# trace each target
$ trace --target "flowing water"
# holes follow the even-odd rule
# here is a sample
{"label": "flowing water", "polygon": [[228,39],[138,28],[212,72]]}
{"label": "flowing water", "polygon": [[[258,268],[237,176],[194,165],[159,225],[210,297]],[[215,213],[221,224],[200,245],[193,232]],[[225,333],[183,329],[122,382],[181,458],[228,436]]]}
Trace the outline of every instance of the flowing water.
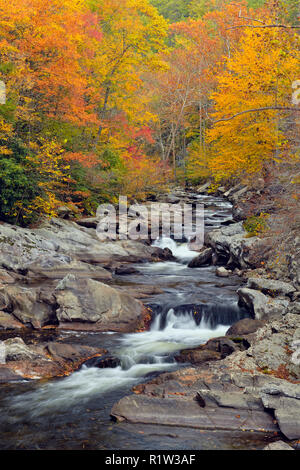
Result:
{"label": "flowing water", "polygon": [[[155,314],[150,331],[132,334],[100,333],[60,333],[60,339],[66,342],[87,344],[107,348],[110,354],[119,358],[119,367],[102,369],[95,367],[95,363],[90,362],[68,377],[47,381],[28,382],[4,385],[0,390],[1,418],[0,449],[180,449],[226,449],[261,448],[263,439],[249,435],[236,437],[234,433],[206,432],[162,426],[133,426],[127,423],[115,424],[110,419],[110,411],[113,404],[124,396],[130,394],[133,386],[146,381],[160,372],[175,370],[186,365],[177,364],[173,356],[180,350],[198,346],[211,338],[225,335],[230,325],[249,314],[238,307],[236,292],[241,280],[234,276],[227,279],[216,278],[214,267],[188,268],[188,263],[197,253],[190,250],[187,243],[180,244],[170,239],[161,239],[154,242],[157,246],[170,248],[177,261],[135,265],[138,274],[116,277],[115,282],[125,287],[144,284],[160,286],[162,293],[154,295],[147,301]],[[230,220],[231,206],[220,198],[202,196],[198,199],[206,205],[206,230],[219,227],[222,222]]]}

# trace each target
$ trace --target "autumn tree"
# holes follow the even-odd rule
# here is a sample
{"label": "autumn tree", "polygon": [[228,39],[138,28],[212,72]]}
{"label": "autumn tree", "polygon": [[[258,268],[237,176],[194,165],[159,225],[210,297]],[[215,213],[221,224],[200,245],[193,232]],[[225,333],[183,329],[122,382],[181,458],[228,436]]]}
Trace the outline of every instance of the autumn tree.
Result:
{"label": "autumn tree", "polygon": [[265,21],[266,28],[246,27],[240,43],[226,64],[226,70],[219,77],[217,90],[212,96],[215,103],[215,111],[212,115],[214,124],[207,134],[211,153],[210,169],[217,180],[241,177],[245,175],[265,172],[272,163],[288,158],[290,154],[290,143],[286,137],[284,116],[297,111],[291,107],[291,85],[300,72],[298,59],[299,43],[299,36],[291,30],[283,28],[268,27],[273,20]]}

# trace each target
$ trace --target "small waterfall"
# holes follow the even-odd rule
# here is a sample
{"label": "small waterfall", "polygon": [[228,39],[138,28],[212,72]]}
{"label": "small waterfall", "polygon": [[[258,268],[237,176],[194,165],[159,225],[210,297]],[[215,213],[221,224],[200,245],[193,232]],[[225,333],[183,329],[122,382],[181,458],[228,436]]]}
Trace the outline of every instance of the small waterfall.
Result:
{"label": "small waterfall", "polygon": [[55,412],[67,410],[78,404],[86,403],[94,397],[106,394],[122,388],[128,389],[141,381],[147,376],[160,372],[173,370],[179,367],[173,356],[181,350],[199,346],[213,337],[225,335],[229,325],[219,325],[213,330],[203,317],[200,323],[196,322],[192,312],[177,313],[174,309],[170,309],[165,316],[164,327],[161,321],[162,316],[158,313],[149,331],[124,335],[119,339],[120,345],[113,353],[120,358],[121,365],[113,368],[100,369],[96,367],[82,366],[80,370],[67,377],[54,382],[45,384],[35,391],[26,393],[13,399],[10,403],[10,408],[16,416],[23,414],[25,409],[29,415],[29,419]]}
{"label": "small waterfall", "polygon": [[189,261],[197,256],[199,253],[190,249],[188,243],[177,244],[174,240],[170,238],[163,237],[161,238],[156,240],[152,245],[163,249],[165,248],[169,248],[172,252],[175,257],[181,262],[188,264]]}
{"label": "small waterfall", "polygon": [[178,323],[180,318],[182,322],[193,322],[194,328],[204,326],[212,330],[216,329],[219,326],[226,326],[231,325],[244,318],[248,318],[250,313],[246,310],[231,302],[225,303],[195,304],[184,304],[172,307],[172,308],[156,304],[147,305],[152,309],[154,319],[152,327],[162,329],[166,327],[170,320],[170,311],[172,311],[175,318],[177,318]]}

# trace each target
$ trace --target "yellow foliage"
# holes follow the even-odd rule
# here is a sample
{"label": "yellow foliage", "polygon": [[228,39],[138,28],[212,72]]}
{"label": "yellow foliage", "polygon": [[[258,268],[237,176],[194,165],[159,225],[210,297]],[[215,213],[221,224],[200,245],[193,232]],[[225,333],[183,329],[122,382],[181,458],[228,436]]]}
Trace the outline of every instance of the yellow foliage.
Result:
{"label": "yellow foliage", "polygon": [[247,28],[238,47],[227,61],[227,68],[219,77],[217,90],[212,96],[215,103],[215,111],[212,117],[216,123],[207,131],[207,140],[211,145],[212,156],[209,167],[217,181],[230,178],[256,174],[262,171],[268,163],[288,154],[288,144],[280,125],[281,115],[278,110],[269,108],[282,108],[291,106],[291,84],[300,73],[298,54],[299,36],[284,30],[280,30],[280,35],[277,28],[265,28],[261,29]]}

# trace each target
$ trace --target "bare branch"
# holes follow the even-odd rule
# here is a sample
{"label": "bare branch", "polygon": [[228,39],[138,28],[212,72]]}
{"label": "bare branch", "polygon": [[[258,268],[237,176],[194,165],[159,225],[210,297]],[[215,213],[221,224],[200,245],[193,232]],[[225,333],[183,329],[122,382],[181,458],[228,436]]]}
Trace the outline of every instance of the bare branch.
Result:
{"label": "bare branch", "polygon": [[269,110],[289,111],[300,112],[300,108],[282,107],[275,107],[269,106],[271,107],[266,107],[250,109],[248,110],[242,111],[231,116],[227,118],[223,118],[212,122],[215,124],[221,122],[228,121],[234,119],[235,117],[249,113],[264,111]]}
{"label": "bare branch", "polygon": [[300,26],[292,25],[277,24],[259,25],[253,25],[247,24],[249,25],[239,25],[233,26],[229,28],[226,28],[226,30],[230,30],[240,28],[246,28],[244,27],[253,28],[261,28],[259,29],[266,28],[274,28],[293,29],[300,29]]}

